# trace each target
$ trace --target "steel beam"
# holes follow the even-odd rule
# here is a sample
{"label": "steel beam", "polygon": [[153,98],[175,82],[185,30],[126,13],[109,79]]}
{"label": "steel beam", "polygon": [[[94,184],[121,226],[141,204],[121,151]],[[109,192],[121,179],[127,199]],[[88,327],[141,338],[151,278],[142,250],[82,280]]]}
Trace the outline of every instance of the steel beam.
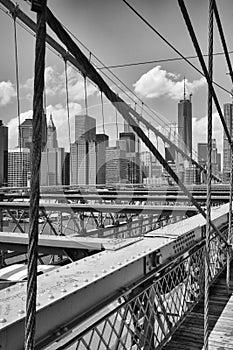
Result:
{"label": "steel beam", "polygon": [[[123,213],[146,214],[157,214],[161,215],[161,212],[164,216],[169,215],[192,215],[197,213],[197,209],[192,206],[173,206],[165,205],[167,206],[155,205],[132,205],[126,204],[122,205],[104,204],[64,204],[60,203],[48,204],[46,203],[39,206],[40,210],[52,211],[75,212],[110,213]],[[8,209],[29,210],[29,203],[25,202],[0,202],[0,208],[4,209]]]}

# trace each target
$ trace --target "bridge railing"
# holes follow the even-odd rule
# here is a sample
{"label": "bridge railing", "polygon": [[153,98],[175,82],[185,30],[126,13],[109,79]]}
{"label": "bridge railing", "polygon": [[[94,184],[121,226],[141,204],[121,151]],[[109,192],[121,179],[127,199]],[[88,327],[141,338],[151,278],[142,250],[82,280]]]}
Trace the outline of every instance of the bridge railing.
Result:
{"label": "bridge railing", "polygon": [[[120,296],[91,316],[83,322],[73,328],[72,333],[67,336],[63,336],[60,349],[93,350],[104,350],[111,349],[118,350],[161,349],[179,326],[183,319],[187,316],[203,295],[204,285],[204,242],[172,262],[161,270],[158,270],[144,280],[139,284],[122,292]],[[226,264],[226,250],[219,238],[213,235],[210,246],[210,258],[211,282],[213,282],[222,271]]]}

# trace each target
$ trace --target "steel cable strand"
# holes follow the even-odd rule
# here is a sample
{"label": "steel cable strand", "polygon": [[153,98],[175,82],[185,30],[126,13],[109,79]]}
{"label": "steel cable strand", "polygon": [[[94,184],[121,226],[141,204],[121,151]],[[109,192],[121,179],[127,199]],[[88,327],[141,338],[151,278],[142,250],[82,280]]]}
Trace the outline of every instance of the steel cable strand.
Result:
{"label": "steel cable strand", "polygon": [[[233,82],[233,74],[232,67],[228,51],[227,50],[227,46],[219,14],[217,7],[216,1],[214,0],[213,2],[214,8],[214,12],[216,21],[221,39],[227,63],[228,64],[229,74],[231,78],[232,84]],[[233,167],[233,153],[232,151],[233,147],[231,144],[230,151],[230,162],[231,166],[230,167],[231,171],[230,172],[230,181],[229,202],[229,209],[228,230],[228,235],[227,240],[229,245],[231,244],[232,228],[232,210],[233,188],[233,173],[232,175]],[[226,283],[227,293],[230,294],[230,265],[231,253],[229,247],[227,250],[227,262],[226,279]],[[232,124],[230,124],[230,133],[232,139]]]}
{"label": "steel cable strand", "polygon": [[231,78],[232,84],[233,82],[233,72],[231,63],[228,51],[223,29],[220,18],[216,2],[215,0],[213,2],[213,6],[215,17],[219,32],[222,43],[223,48],[224,52],[228,67],[230,76]]}
{"label": "steel cable strand", "polygon": [[[208,147],[207,162],[207,208],[206,213],[207,217],[206,224],[206,229],[205,252],[205,274],[204,297],[204,350],[208,350],[209,330],[209,291],[210,269],[210,238],[211,228],[210,224],[211,220],[211,175],[212,171],[211,164],[212,142],[212,91],[210,85],[208,85],[208,126],[207,143]],[[209,0],[209,19],[208,48],[208,69],[209,77],[212,83],[213,73],[213,0]]]}
{"label": "steel cable strand", "polygon": [[217,110],[226,135],[229,143],[232,148],[231,141],[231,137],[228,130],[223,114],[221,110],[217,96],[214,89],[207,69],[205,64],[201,50],[199,45],[192,25],[185,5],[183,0],[178,0],[179,5],[184,19],[191,38],[200,62],[202,69],[207,81],[208,85],[211,90],[213,99],[214,99],[215,105]]}
{"label": "steel cable strand", "polygon": [[15,61],[15,66],[16,82],[16,86],[17,106],[17,110],[18,124],[19,140],[20,160],[20,167],[21,175],[23,172],[22,153],[22,136],[20,116],[20,96],[19,77],[19,69],[18,50],[17,37],[16,18],[18,9],[18,5],[17,4],[12,14],[14,26],[14,41]]}
{"label": "steel cable strand", "polygon": [[27,292],[26,307],[25,330],[25,350],[34,350],[34,340],[36,325],[36,306],[37,284],[37,277],[38,237],[39,195],[39,180],[41,156],[41,146],[42,124],[43,102],[44,80],[45,58],[45,48],[46,26],[45,22],[46,16],[46,0],[43,0],[42,4],[43,8],[42,12],[37,14],[37,30],[35,56],[34,88],[33,107],[33,130],[32,163],[31,162],[32,170],[31,183],[30,206],[29,216],[30,220],[29,231],[28,256],[28,273]]}
{"label": "steel cable strand", "polygon": [[[206,213],[183,184],[178,177],[170,167],[162,156],[147,137],[143,131],[139,127],[130,113],[137,113],[117,95],[111,90],[107,84],[92,65],[86,57],[73,41],[66,31],[64,29],[60,23],[47,7],[47,22],[51,29],[55,32],[58,37],[77,60],[80,66],[81,73],[88,76],[99,88],[112,103],[115,107],[142,140],[145,144],[159,161],[165,169],[174,180],[189,199],[191,202],[198,210],[203,216],[206,220]],[[215,225],[211,221],[211,225],[214,230],[227,245],[227,242]],[[139,114],[137,114],[139,122],[141,118]]]}

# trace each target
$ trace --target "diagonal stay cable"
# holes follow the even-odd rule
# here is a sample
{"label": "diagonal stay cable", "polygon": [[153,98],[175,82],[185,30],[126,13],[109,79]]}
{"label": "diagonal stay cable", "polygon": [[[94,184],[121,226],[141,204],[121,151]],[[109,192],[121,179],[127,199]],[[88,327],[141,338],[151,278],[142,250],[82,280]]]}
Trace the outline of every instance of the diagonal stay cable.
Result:
{"label": "diagonal stay cable", "polygon": [[216,2],[215,0],[213,2],[213,6],[215,17],[219,32],[222,43],[223,48],[225,56],[228,65],[229,73],[231,78],[232,84],[233,82],[233,72],[231,63],[228,51],[223,29],[220,18]]}
{"label": "diagonal stay cable", "polygon": [[[200,205],[193,197],[176,174],[171,168],[163,157],[153,144],[148,138],[131,115],[131,108],[116,94],[112,91],[108,85],[99,74],[94,67],[72,39],[69,34],[65,31],[61,24],[47,7],[47,22],[50,27],[66,47],[78,61],[82,74],[87,75],[87,77],[93,81],[111,102],[124,118],[132,128],[133,130],[158,160],[165,169],[174,180],[189,199],[194,206],[195,206],[206,220],[206,214]],[[213,229],[225,243],[227,245],[229,245],[219,230],[211,220],[211,226]]]}
{"label": "diagonal stay cable", "polygon": [[[103,65],[103,66],[98,68],[98,70],[110,69],[123,68],[132,67],[142,65],[152,64],[157,63],[155,64],[166,62],[174,62],[183,60],[183,58],[181,57],[172,57],[170,58],[163,58],[155,60],[147,61],[135,62],[131,62],[119,64],[114,64],[107,66]],[[225,54],[224,52],[216,52],[212,55],[215,56],[221,56]],[[196,55],[193,56],[185,56],[186,59],[195,59],[199,57]],[[230,51],[227,52],[232,55],[233,51],[231,49]],[[208,57],[208,54],[203,54],[204,57]]]}
{"label": "diagonal stay cable", "polygon": [[[81,72],[80,66],[78,61],[57,42],[53,38],[47,34],[46,36],[46,40],[49,46],[59,53],[64,58],[68,61],[76,68]],[[16,16],[26,25],[34,32],[36,31],[36,24],[24,13],[18,8],[17,9]],[[9,0],[0,0],[0,4],[1,3],[11,12],[13,12],[16,6],[16,5]],[[190,160],[190,157],[185,153],[178,147],[173,143],[170,144],[177,149],[176,151],[182,154],[186,159]],[[192,158],[191,162],[201,169],[201,171],[206,172],[206,170],[202,167],[194,160]],[[114,77],[124,85],[128,90],[128,87],[113,73],[109,70]],[[144,117],[141,121],[147,127],[150,125]],[[162,137],[164,134],[156,132],[157,129],[153,127],[153,131],[155,132],[157,136]],[[144,103],[139,99],[152,113],[155,113],[149,106]],[[103,71],[104,76],[114,82],[111,78],[109,78]],[[213,176],[214,179],[221,182],[219,178]],[[146,113],[152,118],[154,117],[147,111]],[[129,90],[134,96],[138,98],[136,94]],[[93,55],[97,60],[99,62],[103,65],[101,61]],[[76,40],[83,46],[83,44],[75,37]],[[170,143],[166,140],[162,138],[164,142]],[[161,120],[161,119],[156,112],[156,116]],[[85,46],[83,47],[87,50],[89,50]],[[129,97],[131,95],[125,94]],[[62,25],[67,31],[67,29]]]}
{"label": "diagonal stay cable", "polygon": [[199,45],[192,25],[185,5],[183,0],[178,0],[179,5],[185,21],[187,27],[194,46],[197,54],[205,76],[209,87],[211,91],[215,105],[219,115],[226,135],[230,146],[233,147],[231,140],[231,137],[226,124],[221,108],[218,101],[217,96],[213,87],[212,84],[208,71],[203,58],[201,50]]}
{"label": "diagonal stay cable", "polygon": [[[137,11],[125,0],[121,0],[143,21],[143,22],[155,33],[171,48],[185,61],[192,67],[200,74],[203,76],[205,76],[201,70],[200,70],[185,57],[180,51],[176,49],[174,45],[173,45],[161,34]],[[230,93],[230,91],[229,91],[217,83],[216,82],[212,82],[221,89],[228,93]]]}
{"label": "diagonal stay cable", "polygon": [[[211,83],[205,63],[198,43],[195,34],[184,3],[182,0],[178,1],[182,12],[191,37],[193,41],[195,49],[202,67],[203,72],[202,72],[194,65],[188,60],[164,37],[147,21],[125,0],[122,0],[131,10],[159,36],[162,40],[178,54],[190,65],[197,71],[202,75],[206,76],[207,83],[211,86],[213,98],[225,132],[226,133],[229,144],[231,144],[231,139],[219,104],[215,91]],[[224,89],[219,85],[215,83],[219,88]],[[232,93],[225,89],[224,90],[230,93]]]}

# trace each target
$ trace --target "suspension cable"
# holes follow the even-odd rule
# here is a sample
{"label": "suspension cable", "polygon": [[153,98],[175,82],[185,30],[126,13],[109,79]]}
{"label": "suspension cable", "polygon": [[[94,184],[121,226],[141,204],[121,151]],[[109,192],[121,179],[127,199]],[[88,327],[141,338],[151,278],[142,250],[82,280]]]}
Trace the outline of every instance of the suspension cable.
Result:
{"label": "suspension cable", "polygon": [[115,116],[116,130],[116,141],[118,138],[119,131],[118,128],[118,113],[116,108],[115,111]]}
{"label": "suspension cable", "polygon": [[[22,21],[25,21],[30,28],[30,29],[34,31],[35,25],[36,24],[20,10],[17,14],[18,18]],[[47,35],[47,41],[51,47],[56,48],[54,49],[61,53],[61,57],[63,57],[65,53],[63,53],[64,49],[56,42],[52,38]],[[158,119],[165,124],[169,122],[167,120],[166,122],[159,116],[158,112],[153,111],[147,104],[145,104],[146,107],[149,111],[145,111],[154,121],[155,119],[153,115],[154,113]],[[109,73],[110,73],[124,86],[140,101],[142,102],[140,98],[130,89],[112,72],[108,69]],[[82,42],[71,32],[63,25],[63,26],[84,48],[90,52]],[[78,65],[74,60],[73,56],[69,55],[68,54],[68,59],[77,69]],[[132,99],[132,97],[128,94],[120,87],[117,85],[118,88],[125,93],[128,98]],[[10,4],[8,8],[12,11],[15,7],[15,6],[16,5]],[[111,82],[115,82],[112,79],[103,72],[103,75],[108,78]],[[92,54],[92,55],[99,63],[103,65],[103,64],[96,56]],[[152,115],[148,112],[151,111],[153,113]],[[145,119],[141,121],[144,123]],[[81,70],[78,67],[79,71]],[[198,162],[196,165],[198,166]],[[164,116],[161,117],[164,118]],[[204,168],[203,171],[205,171]],[[219,181],[219,179],[216,180]]]}
{"label": "suspension cable", "polygon": [[103,98],[103,94],[101,90],[100,94],[101,100],[101,106],[102,118],[102,122],[103,134],[105,134],[105,128],[104,113],[104,109]]}
{"label": "suspension cable", "polygon": [[223,29],[222,26],[219,14],[217,6],[216,1],[214,0],[213,3],[214,12],[216,21],[218,28],[222,43],[223,48],[229,71],[229,73],[231,78],[232,84],[233,82],[233,72],[232,67],[226,42]]}
{"label": "suspension cable", "polygon": [[16,15],[18,8],[18,6],[16,6],[14,10],[14,12],[12,12],[13,21],[14,25],[14,41],[15,61],[15,65],[16,83],[16,87],[17,105],[18,125],[19,139],[20,159],[20,166],[21,178],[23,181],[23,171],[22,152],[22,139],[20,113],[20,99],[19,80],[19,72],[18,53],[17,33],[16,22]]}
{"label": "suspension cable", "polygon": [[[171,48],[185,61],[200,74],[203,76],[205,76],[201,70],[200,70],[193,64],[177,49],[176,49],[174,45],[173,45],[161,34],[144,18],[143,17],[140,13],[133,8],[126,0],[121,0],[143,21],[154,33],[155,33]],[[229,91],[217,83],[215,82],[213,83],[221,89],[228,93],[230,93],[230,91]],[[198,52],[197,55],[199,58]]]}
{"label": "suspension cable", "polygon": [[64,57],[65,71],[65,80],[66,96],[66,102],[67,114],[68,130],[69,148],[71,144],[71,133],[70,120],[70,116],[69,101],[69,97],[68,80],[67,65],[67,61],[66,57]]}
{"label": "suspension cable", "polygon": [[211,220],[211,176],[212,170],[211,166],[212,144],[212,89],[211,89],[213,74],[213,0],[209,0],[209,19],[208,48],[208,71],[209,77],[211,84],[208,84],[208,129],[207,142],[208,146],[207,163],[207,199],[206,206],[207,204],[206,213],[206,229],[205,252],[205,275],[204,308],[204,350],[208,350],[209,330],[209,291],[210,269],[210,263],[209,259],[210,253],[210,238],[211,228],[210,224]]}
{"label": "suspension cable", "polygon": [[[52,13],[47,6],[47,22],[51,29],[55,32],[58,37],[72,54],[76,59],[79,63],[82,74],[86,74],[99,88],[111,102],[123,117],[142,140],[149,149],[159,161],[165,169],[172,177],[176,183],[180,186],[181,190],[185,193],[192,203],[198,210],[205,219],[206,217],[206,213],[199,204],[193,197],[192,195],[187,189],[179,178],[171,168],[160,153],[154,146],[152,142],[150,141],[142,130],[138,125],[132,116],[136,116],[137,119],[141,119],[140,115],[136,112],[115,93],[114,92],[103,79],[79,48],[64,29],[60,23]],[[214,223],[211,220],[211,225],[214,230],[223,241],[228,244],[225,238],[221,233]]]}
{"label": "suspension cable", "polygon": [[46,0],[40,2],[42,11],[37,14],[37,23],[36,46],[35,50],[34,83],[33,110],[33,130],[32,163],[31,190],[30,196],[29,227],[28,260],[28,272],[27,291],[26,306],[25,329],[25,350],[30,350],[34,349],[36,324],[36,308],[37,286],[37,269],[38,247],[38,225],[39,209],[40,187],[40,176],[41,154],[41,136],[42,124],[43,102],[44,81],[45,61],[46,20]]}
{"label": "suspension cable", "polygon": [[214,100],[216,108],[220,117],[223,127],[229,143],[232,148],[231,142],[231,138],[220,106],[211,80],[203,58],[201,50],[199,45],[192,25],[185,5],[183,0],[178,0],[179,5],[182,13],[191,38],[197,54],[199,58],[199,61],[201,65],[207,81],[208,85],[212,92],[212,96]]}
{"label": "suspension cable", "polygon": [[87,116],[88,114],[88,108],[87,93],[87,76],[85,75],[83,76],[84,82],[84,96],[85,108],[85,112]]}
{"label": "suspension cable", "polygon": [[[233,168],[233,155],[232,148],[233,150],[232,135],[232,121],[229,125],[229,130],[231,137],[231,145],[229,150],[230,152],[229,156],[230,158],[230,181],[229,202],[229,210],[228,227],[228,231],[227,240],[229,245],[231,244],[232,228],[232,211],[233,189],[233,174],[232,176]],[[217,5],[215,0],[213,0],[213,6],[215,17],[219,32],[223,48],[229,71],[229,74],[231,78],[232,84],[233,82],[233,72],[231,63],[228,51],[227,50],[227,46],[222,26],[218,10]],[[227,261],[226,282],[227,292],[229,296],[230,290],[230,264],[231,254],[229,249],[227,249]]]}

